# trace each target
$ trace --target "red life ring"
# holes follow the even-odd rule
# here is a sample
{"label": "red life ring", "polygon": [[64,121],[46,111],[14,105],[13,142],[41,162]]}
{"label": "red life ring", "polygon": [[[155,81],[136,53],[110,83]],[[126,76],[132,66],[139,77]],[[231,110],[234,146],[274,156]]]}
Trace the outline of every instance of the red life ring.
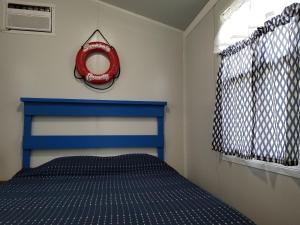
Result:
{"label": "red life ring", "polygon": [[[116,50],[111,46],[105,43],[101,42],[91,42],[89,43],[88,43],[79,50],[76,57],[76,66],[77,72],[81,75],[83,79],[90,83],[99,85],[100,84],[104,84],[110,81],[118,75],[120,70],[120,65],[118,56]],[[110,65],[108,69],[105,73],[99,74],[95,74],[89,71],[86,65],[86,61],[88,56],[93,53],[95,53],[96,52],[104,54],[109,60],[110,64]]]}

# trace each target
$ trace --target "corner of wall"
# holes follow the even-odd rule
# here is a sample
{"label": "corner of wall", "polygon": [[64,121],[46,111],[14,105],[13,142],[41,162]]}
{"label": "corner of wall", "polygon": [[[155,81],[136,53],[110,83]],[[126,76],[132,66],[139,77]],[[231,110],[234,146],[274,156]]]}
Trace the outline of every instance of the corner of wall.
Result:
{"label": "corner of wall", "polygon": [[183,116],[183,152],[184,170],[184,176],[187,177],[188,168],[187,167],[187,146],[186,137],[187,133],[186,124],[186,38],[183,32],[182,44],[183,48],[182,63],[183,72],[182,81],[183,88],[182,86],[183,94],[183,112],[182,110]]}
{"label": "corner of wall", "polygon": [[183,58],[182,56],[183,64],[183,83],[182,81],[183,87],[183,145],[184,165],[184,176],[187,177],[188,175],[188,165],[187,140],[187,136],[186,119],[187,121],[186,115],[187,117],[186,108],[186,88],[187,90],[186,83],[187,76],[186,65],[186,43],[188,36],[200,22],[210,10],[212,10],[215,5],[218,1],[219,0],[209,0],[208,2],[186,29],[183,33],[183,38],[182,42],[183,48]]}

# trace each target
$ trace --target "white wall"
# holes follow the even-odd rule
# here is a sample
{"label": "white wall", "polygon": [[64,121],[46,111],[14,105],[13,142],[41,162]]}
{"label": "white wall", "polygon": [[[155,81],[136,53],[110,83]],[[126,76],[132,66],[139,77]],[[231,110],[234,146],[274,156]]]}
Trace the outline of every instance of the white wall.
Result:
{"label": "white wall", "polygon": [[[21,168],[22,106],[19,101],[20,97],[25,96],[29,97],[107,99],[144,100],[162,100],[168,102],[169,111],[166,115],[166,161],[183,173],[182,126],[182,104],[183,100],[182,85],[182,32],[178,31],[128,12],[88,0],[54,0],[50,1],[42,0],[40,2],[54,3],[56,7],[56,36],[29,35],[0,33],[0,102],[1,106],[0,115],[0,180],[7,180]],[[99,92],[89,89],[72,77],[75,56],[82,43],[96,28],[100,28],[111,43],[117,50],[120,58],[122,69],[121,77],[110,91],[104,92]],[[78,122],[76,126],[79,131],[83,127],[83,131],[89,133],[98,133],[101,126],[95,124],[98,120],[94,118]],[[49,153],[45,153],[42,158],[38,153],[32,158],[36,165],[44,160],[55,156]],[[147,127],[134,125],[139,129],[147,132],[152,129],[149,120]],[[65,122],[60,119],[56,120],[46,120],[50,125],[53,121],[57,124]],[[68,120],[66,127],[69,132],[73,127]],[[39,131],[47,129],[41,125]],[[114,124],[110,129],[119,126]],[[2,7],[0,14],[2,20]]]}
{"label": "white wall", "polygon": [[263,225],[279,225],[288,224],[295,225],[300,223],[299,211],[300,209],[300,180],[268,172],[226,162],[219,159],[219,154],[211,150],[214,103],[215,101],[215,89],[217,69],[217,57],[213,53],[214,38],[218,29],[219,17],[220,14],[231,1],[226,0],[219,0],[213,9],[202,19],[191,33],[186,37],[185,60],[185,94],[185,127],[186,131],[185,135],[186,143],[185,155],[187,156],[186,163],[186,173],[188,178],[200,186],[222,199],[229,204],[233,206],[252,219],[258,224]]}

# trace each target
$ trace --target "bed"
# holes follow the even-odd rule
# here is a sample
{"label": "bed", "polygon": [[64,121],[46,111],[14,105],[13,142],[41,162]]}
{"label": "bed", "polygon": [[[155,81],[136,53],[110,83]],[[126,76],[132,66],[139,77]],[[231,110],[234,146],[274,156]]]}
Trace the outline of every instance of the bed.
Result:
{"label": "bed", "polygon": [[[23,167],[10,181],[0,186],[0,224],[111,224],[133,224],[168,224],[172,225],[191,224],[217,225],[234,224],[254,224],[252,221],[234,209],[192,183],[183,177],[164,161],[164,114],[166,102],[118,101],[111,101],[64,99],[48,99],[22,98],[24,106]],[[36,116],[78,116],[153,117],[157,119],[157,135],[121,135],[43,136],[31,135],[32,118]],[[30,168],[30,157],[33,150],[53,149],[112,148],[151,148],[157,148],[157,157],[146,154],[127,154],[109,157],[83,156],[60,157],[35,168]]]}

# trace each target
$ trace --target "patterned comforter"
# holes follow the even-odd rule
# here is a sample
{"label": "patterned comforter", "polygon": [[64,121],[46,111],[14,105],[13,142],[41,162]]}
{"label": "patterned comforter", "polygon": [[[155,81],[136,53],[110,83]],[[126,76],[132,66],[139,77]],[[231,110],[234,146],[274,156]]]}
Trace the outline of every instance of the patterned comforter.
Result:
{"label": "patterned comforter", "polygon": [[88,156],[66,157],[55,159],[36,168],[20,170],[7,184],[0,185],[0,225],[15,224],[29,225],[36,224],[44,225],[57,224],[96,224],[114,225],[121,224],[125,225],[142,224],[164,224],[173,225],[196,224],[211,225],[240,224],[255,224],[240,213],[190,182],[179,174],[164,162],[153,156],[142,154],[132,154],[113,157],[93,157]]}

